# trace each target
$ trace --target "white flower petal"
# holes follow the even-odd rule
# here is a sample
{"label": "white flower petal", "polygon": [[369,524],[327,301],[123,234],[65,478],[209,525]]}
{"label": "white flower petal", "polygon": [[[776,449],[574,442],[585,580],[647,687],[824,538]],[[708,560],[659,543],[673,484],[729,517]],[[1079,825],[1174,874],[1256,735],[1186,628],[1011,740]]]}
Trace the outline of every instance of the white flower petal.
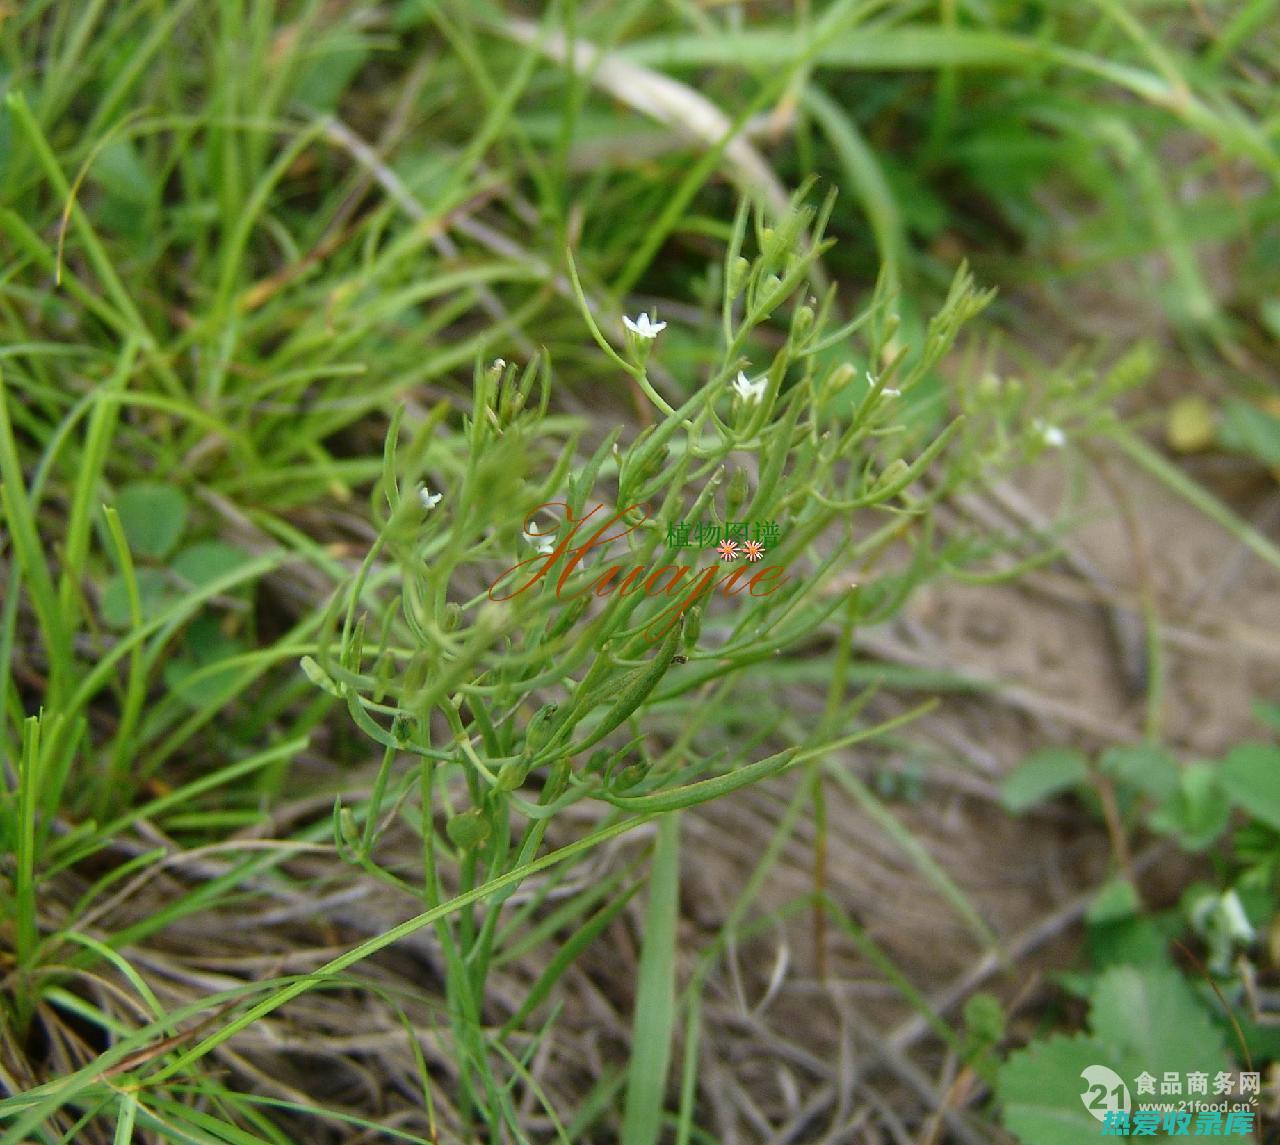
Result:
{"label": "white flower petal", "polygon": [[1046,423],[1040,419],[1036,419],[1033,426],[1045,445],[1054,448],[1060,448],[1065,445],[1066,437],[1060,428]]}
{"label": "white flower petal", "polygon": [[425,484],[419,485],[419,499],[424,509],[430,510],[437,506],[443,498],[443,493],[431,494],[429,489]]}
{"label": "white flower petal", "polygon": [[647,312],[643,312],[634,320],[624,315],[623,320],[625,327],[639,337],[645,339],[653,339],[667,326],[667,322],[658,322],[651,320]]}
{"label": "white flower petal", "polygon": [[1241,903],[1234,889],[1222,895],[1220,902],[1220,914],[1231,937],[1244,943],[1251,943],[1256,937],[1256,931],[1248,920]]}
{"label": "white flower petal", "polygon": [[736,393],[745,401],[754,402],[760,401],[764,394],[767,386],[767,378],[763,377],[754,381],[749,379],[743,371],[739,371],[737,377],[731,384]]}
{"label": "white flower petal", "polygon": [[523,530],[524,539],[540,553],[546,554],[554,551],[556,546],[553,536],[546,536],[539,534],[532,533],[527,530]]}

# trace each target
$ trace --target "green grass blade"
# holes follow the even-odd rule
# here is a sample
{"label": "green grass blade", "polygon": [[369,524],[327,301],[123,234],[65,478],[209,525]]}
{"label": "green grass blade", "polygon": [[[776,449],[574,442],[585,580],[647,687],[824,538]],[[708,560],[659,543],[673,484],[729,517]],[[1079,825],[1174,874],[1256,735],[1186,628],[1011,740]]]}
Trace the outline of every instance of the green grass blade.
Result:
{"label": "green grass blade", "polygon": [[621,1138],[623,1145],[657,1145],[664,1113],[664,1100],[675,1020],[676,931],[679,894],[679,812],[671,812],[659,819],[652,869],[644,939],[639,965],[626,1103]]}

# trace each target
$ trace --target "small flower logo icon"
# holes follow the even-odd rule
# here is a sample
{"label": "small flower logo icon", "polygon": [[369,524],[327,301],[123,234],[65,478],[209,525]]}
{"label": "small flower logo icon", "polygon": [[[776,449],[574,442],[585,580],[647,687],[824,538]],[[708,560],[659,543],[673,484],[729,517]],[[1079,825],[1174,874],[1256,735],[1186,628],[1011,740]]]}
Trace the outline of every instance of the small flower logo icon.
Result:
{"label": "small flower logo icon", "polygon": [[716,551],[722,560],[727,561],[733,561],[739,554],[739,548],[737,542],[730,540],[726,540],[719,543],[716,547]]}
{"label": "small flower logo icon", "polygon": [[764,547],[759,541],[750,540],[745,542],[743,546],[743,554],[749,562],[757,562],[761,560],[765,552]]}

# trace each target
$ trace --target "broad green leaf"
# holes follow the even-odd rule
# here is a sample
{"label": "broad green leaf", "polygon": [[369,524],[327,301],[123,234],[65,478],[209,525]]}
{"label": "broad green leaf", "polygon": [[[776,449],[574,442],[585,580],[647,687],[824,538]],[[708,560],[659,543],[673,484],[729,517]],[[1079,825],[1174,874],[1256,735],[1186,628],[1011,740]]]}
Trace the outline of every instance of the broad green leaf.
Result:
{"label": "broad green leaf", "polygon": [[997,1090],[1004,1112],[1003,1121],[1024,1145],[1079,1145],[1099,1139],[1102,1124],[1085,1105],[1091,1094],[1085,1072],[1099,1066],[1114,1070],[1127,1082],[1128,1063],[1117,1063],[1107,1048],[1088,1038],[1055,1036],[1047,1040],[1034,1042],[1028,1047],[1011,1055],[998,1074]]}
{"label": "broad green leaf", "polygon": [[142,161],[134,143],[126,137],[116,137],[98,151],[89,172],[89,179],[116,198],[131,204],[145,206],[156,198],[156,182]]}
{"label": "broad green leaf", "polygon": [[1223,446],[1246,454],[1269,466],[1280,466],[1280,418],[1250,403],[1237,399],[1228,399],[1223,405],[1223,419],[1218,438]]}
{"label": "broad green leaf", "polygon": [[[167,574],[162,570],[142,567],[134,569],[141,607],[141,620],[145,622],[160,614],[172,601],[174,593]],[[122,630],[130,628],[131,624],[127,583],[122,575],[115,574],[106,582],[101,599],[101,613],[103,621],[111,628]]]}
{"label": "broad green leaf", "polygon": [[997,1092],[1004,1109],[1004,1121],[1024,1145],[1077,1145],[1100,1138],[1106,1108],[1123,1108],[1114,1086],[1126,1086],[1130,1104],[1138,1100],[1136,1081],[1140,1074],[1207,1072],[1210,1076],[1229,1067],[1222,1037],[1199,998],[1178,971],[1170,966],[1126,966],[1114,966],[1098,977],[1091,991],[1090,1036],[1050,1037],[1012,1055],[998,1074]]}
{"label": "broad green leaf", "polygon": [[1150,817],[1151,826],[1157,830],[1177,837],[1184,848],[1194,851],[1202,850],[1214,842],[1226,827],[1230,812],[1230,804],[1226,793],[1219,783],[1216,769],[1206,764],[1193,764],[1182,772],[1179,788]]}
{"label": "broad green leaf", "polygon": [[159,560],[164,558],[172,551],[185,529],[187,517],[187,502],[181,491],[169,484],[154,482],[136,482],[126,486],[120,491],[116,505],[131,551],[134,555]]}
{"label": "broad green leaf", "polygon": [[207,611],[194,619],[187,629],[184,639],[186,654],[165,663],[164,682],[185,702],[196,709],[223,702],[237,675],[239,669],[232,667],[217,671],[204,671],[219,662],[244,652],[245,648],[240,642],[223,632],[217,616]]}
{"label": "broad green leaf", "polygon": [[1132,788],[1160,800],[1166,800],[1174,794],[1179,784],[1179,770],[1177,762],[1170,754],[1154,744],[1116,746],[1108,749],[1099,758],[1100,770]]}
{"label": "broad green leaf", "polygon": [[309,57],[299,70],[294,89],[294,98],[312,108],[323,111],[331,111],[336,107],[339,97],[370,56],[370,47],[359,38],[347,35],[339,36],[335,35],[310,49]]}
{"label": "broad green leaf", "polygon": [[1090,1025],[1095,1040],[1104,1045],[1118,1058],[1131,1056],[1146,1063],[1151,1073],[1201,1071],[1213,1074],[1228,1067],[1222,1036],[1211,1020],[1208,1011],[1180,973],[1172,966],[1115,966],[1101,975],[1093,991]]}
{"label": "broad green leaf", "polygon": [[1219,768],[1218,777],[1222,787],[1235,805],[1271,827],[1280,829],[1280,747],[1266,744],[1240,744],[1229,753]]}
{"label": "broad green leaf", "polygon": [[1169,938],[1148,914],[1135,914],[1101,922],[1089,928],[1087,938],[1089,957],[1092,965],[1100,969],[1121,965],[1158,965],[1169,963],[1168,944]]}
{"label": "broad green leaf", "polygon": [[1004,782],[1001,787],[1002,804],[1011,812],[1018,813],[1026,810],[1082,783],[1088,779],[1088,769],[1085,759],[1080,753],[1063,749],[1046,749],[1029,755]]}
{"label": "broad green leaf", "polygon": [[1142,912],[1142,904],[1136,888],[1129,880],[1117,877],[1108,882],[1099,892],[1086,913],[1088,950],[1093,965],[1103,968],[1124,963],[1159,964],[1167,961],[1166,940],[1151,917]]}
{"label": "broad green leaf", "polygon": [[198,587],[234,571],[253,559],[249,554],[240,549],[217,540],[209,540],[196,543],[180,551],[172,562],[173,571],[183,579]]}
{"label": "broad green leaf", "polygon": [[1103,886],[1096,896],[1086,912],[1086,921],[1092,924],[1103,924],[1132,916],[1140,909],[1141,903],[1137,892],[1132,882],[1124,878],[1114,878]]}

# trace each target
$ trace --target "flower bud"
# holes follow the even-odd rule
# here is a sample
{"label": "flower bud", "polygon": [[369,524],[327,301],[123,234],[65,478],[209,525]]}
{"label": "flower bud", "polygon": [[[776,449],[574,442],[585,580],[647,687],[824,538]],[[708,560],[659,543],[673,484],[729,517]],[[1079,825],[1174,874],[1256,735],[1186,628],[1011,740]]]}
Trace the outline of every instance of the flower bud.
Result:
{"label": "flower bud", "polygon": [[829,391],[834,393],[843,390],[858,374],[852,364],[845,362],[833,369],[827,378],[826,387]]}
{"label": "flower bud", "polygon": [[510,761],[503,766],[497,776],[496,790],[503,793],[509,793],[519,789],[522,785],[532,767],[532,759],[522,757]]}
{"label": "flower bud", "polygon": [[479,808],[473,809],[453,817],[446,823],[446,832],[450,840],[458,847],[464,850],[469,850],[479,846],[486,841],[490,833],[490,824]]}
{"label": "flower bud", "polygon": [[876,485],[880,488],[890,488],[902,480],[910,470],[909,464],[901,457],[891,462],[880,475]]}
{"label": "flower bud", "polygon": [[524,750],[526,755],[533,756],[543,748],[550,740],[554,717],[558,709],[558,705],[554,703],[548,703],[539,709],[530,720],[526,728]]}
{"label": "flower bud", "polygon": [[792,324],[792,336],[796,342],[802,342],[813,328],[815,317],[814,310],[808,305],[803,305],[795,311]]}

